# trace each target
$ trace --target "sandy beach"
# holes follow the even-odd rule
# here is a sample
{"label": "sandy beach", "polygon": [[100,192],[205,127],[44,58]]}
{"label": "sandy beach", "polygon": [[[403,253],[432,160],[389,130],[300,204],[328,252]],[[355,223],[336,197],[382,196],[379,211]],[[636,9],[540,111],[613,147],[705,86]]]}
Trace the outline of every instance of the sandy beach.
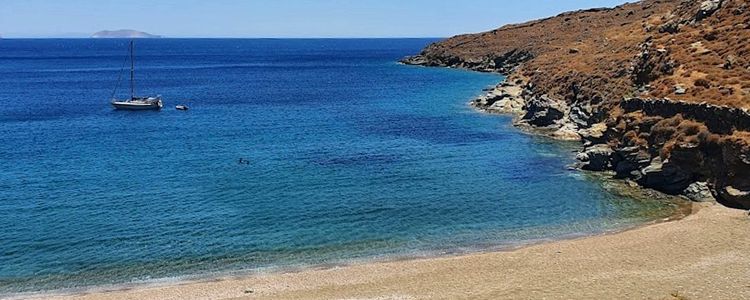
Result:
{"label": "sandy beach", "polygon": [[750,219],[745,211],[728,209],[717,204],[695,204],[693,214],[681,220],[651,225],[619,233],[542,244],[511,251],[486,253],[452,257],[371,263],[319,270],[309,270],[290,273],[255,275],[246,277],[158,286],[147,286],[108,291],[99,291],[68,295],[47,296],[47,299],[427,299],[653,299],[750,299]]}

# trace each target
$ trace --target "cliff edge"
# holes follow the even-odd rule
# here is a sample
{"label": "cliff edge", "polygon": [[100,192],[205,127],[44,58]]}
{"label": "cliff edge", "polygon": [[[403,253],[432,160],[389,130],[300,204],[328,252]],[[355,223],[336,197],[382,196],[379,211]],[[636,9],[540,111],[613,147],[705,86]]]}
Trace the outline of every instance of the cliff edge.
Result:
{"label": "cliff edge", "polygon": [[750,3],[744,0],[646,0],[612,8],[592,9],[566,13],[550,18],[513,25],[482,33],[457,36],[428,46],[418,55],[405,58],[402,62],[415,65],[452,67],[507,74],[509,78],[487,94],[471,102],[473,106],[488,112],[517,114],[517,124],[539,129],[556,138],[583,140],[584,148],[578,156],[583,169],[614,171],[614,176],[671,194],[682,194],[694,200],[715,199],[729,207],[750,209],[750,61]]}

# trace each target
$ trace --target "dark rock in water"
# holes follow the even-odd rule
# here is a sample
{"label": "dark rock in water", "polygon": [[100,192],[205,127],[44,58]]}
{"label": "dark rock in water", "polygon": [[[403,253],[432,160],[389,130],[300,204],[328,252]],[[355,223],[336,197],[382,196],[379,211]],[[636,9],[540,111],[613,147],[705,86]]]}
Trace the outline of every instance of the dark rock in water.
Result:
{"label": "dark rock in water", "polygon": [[564,108],[559,107],[560,102],[549,99],[546,95],[541,95],[543,96],[531,98],[526,104],[526,114],[522,117],[530,124],[536,126],[543,127],[551,125],[564,117]]}
{"label": "dark rock in water", "polygon": [[414,65],[427,65],[429,64],[429,60],[424,56],[420,55],[416,55],[414,56],[409,56],[401,60],[400,62],[405,64]]}
{"label": "dark rock in water", "polygon": [[583,170],[598,171],[602,171],[606,170],[611,169],[611,163],[614,152],[609,145],[603,144],[599,144],[587,148],[582,152],[578,154],[576,158],[580,161],[585,162],[582,166]]}

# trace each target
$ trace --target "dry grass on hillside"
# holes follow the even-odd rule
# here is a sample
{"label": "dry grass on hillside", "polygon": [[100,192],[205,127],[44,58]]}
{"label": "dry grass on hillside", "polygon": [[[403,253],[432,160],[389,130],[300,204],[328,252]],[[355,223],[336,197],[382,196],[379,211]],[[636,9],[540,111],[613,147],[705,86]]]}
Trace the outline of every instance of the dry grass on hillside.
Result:
{"label": "dry grass on hillside", "polygon": [[[489,57],[500,57],[514,51],[525,51],[535,57],[524,64],[516,75],[528,78],[543,92],[557,98],[572,102],[596,99],[619,101],[624,96],[636,96],[677,99],[692,102],[703,102],[738,107],[750,107],[750,10],[747,0],[724,0],[720,9],[709,17],[695,22],[702,1],[662,0],[647,0],[610,9],[599,9],[567,13],[551,18],[515,25],[511,25],[483,33],[458,36],[429,47],[426,52],[440,57],[465,61],[480,61]],[[675,93],[678,84],[686,89],[684,94]],[[675,24],[676,30],[668,30],[670,24]]]}

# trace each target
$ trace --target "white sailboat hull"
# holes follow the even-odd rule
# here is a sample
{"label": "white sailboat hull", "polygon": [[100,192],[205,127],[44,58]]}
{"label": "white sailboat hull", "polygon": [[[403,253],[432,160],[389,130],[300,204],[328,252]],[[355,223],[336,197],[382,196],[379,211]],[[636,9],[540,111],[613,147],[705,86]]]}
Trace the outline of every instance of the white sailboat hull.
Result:
{"label": "white sailboat hull", "polygon": [[164,106],[160,98],[146,98],[144,99],[139,99],[123,100],[121,101],[117,100],[113,100],[111,103],[113,107],[117,110],[159,110]]}

